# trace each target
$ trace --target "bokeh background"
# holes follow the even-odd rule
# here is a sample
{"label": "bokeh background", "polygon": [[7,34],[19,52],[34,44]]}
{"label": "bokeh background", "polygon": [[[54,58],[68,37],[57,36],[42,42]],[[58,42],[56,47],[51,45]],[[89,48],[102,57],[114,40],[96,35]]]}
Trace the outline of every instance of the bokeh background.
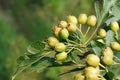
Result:
{"label": "bokeh background", "polygon": [[[20,55],[23,55],[26,50],[26,47],[32,42],[38,40],[43,40],[52,34],[51,28],[54,24],[55,26],[59,20],[66,20],[66,18],[68,15],[72,15],[77,16],[81,13],[87,13],[88,15],[95,14],[93,6],[94,0],[0,0],[0,80],[10,80],[11,77],[16,68],[17,65],[16,60]],[[64,75],[60,77],[59,78],[58,74],[66,69],[66,67],[62,68],[55,68],[47,69],[41,73],[33,72],[29,73],[31,72],[28,70],[25,71],[19,75],[16,79],[17,80],[72,80],[72,74]]]}

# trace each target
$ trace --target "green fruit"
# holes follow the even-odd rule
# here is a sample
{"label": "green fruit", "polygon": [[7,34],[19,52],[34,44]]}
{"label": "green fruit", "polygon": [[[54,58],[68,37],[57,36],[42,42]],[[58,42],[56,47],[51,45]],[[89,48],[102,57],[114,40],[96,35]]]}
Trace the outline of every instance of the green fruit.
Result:
{"label": "green fruit", "polygon": [[109,56],[111,58],[115,57],[114,56],[114,54],[111,48],[109,47],[104,47],[102,51],[102,55],[105,56]]}
{"label": "green fruit", "polygon": [[107,37],[106,36],[106,31],[103,29],[99,29],[98,34],[101,38]]}
{"label": "green fruit", "polygon": [[86,80],[99,80],[97,75],[95,74],[90,74],[86,76]]}
{"label": "green fruit", "polygon": [[116,51],[120,51],[120,44],[117,42],[111,42],[110,45],[112,49]]}
{"label": "green fruit", "polygon": [[77,26],[75,24],[71,23],[69,23],[67,29],[69,32],[75,32],[77,28]]}
{"label": "green fruit", "polygon": [[69,33],[67,29],[66,28],[62,28],[64,29],[61,29],[60,33],[60,37],[63,39],[67,39],[69,37]]}
{"label": "green fruit", "polygon": [[87,20],[87,24],[92,27],[96,25],[96,20],[97,22],[96,16],[92,15],[90,16],[89,16]]}
{"label": "green fruit", "polygon": [[117,32],[119,30],[119,26],[118,22],[114,21],[113,20],[110,24],[110,27],[112,31]]}
{"label": "green fruit", "polygon": [[59,61],[65,60],[67,57],[67,53],[66,52],[62,52],[57,54],[56,53],[55,58],[58,62]]}
{"label": "green fruit", "polygon": [[66,28],[68,24],[67,23],[66,21],[59,21],[58,26],[62,28]]}
{"label": "green fruit", "polygon": [[95,67],[99,65],[100,61],[99,57],[97,55],[93,54],[89,54],[86,59],[87,64],[91,66],[94,66]]}
{"label": "green fruit", "polygon": [[65,45],[64,43],[56,43],[54,49],[56,50],[54,51],[61,52],[65,51],[66,46]]}
{"label": "green fruit", "polygon": [[85,78],[86,77],[81,74],[77,74],[74,76],[74,80],[84,80]]}
{"label": "green fruit", "polygon": [[105,65],[110,66],[113,64],[113,59],[111,57],[107,56],[103,56],[102,61]]}
{"label": "green fruit", "polygon": [[59,38],[59,34],[61,29],[60,27],[55,26],[51,29],[53,29],[53,33],[55,36],[55,37]]}
{"label": "green fruit", "polygon": [[91,74],[96,74],[94,75],[98,76],[100,72],[99,67],[93,68],[95,67],[86,67],[84,73],[85,71],[85,76],[87,76]]}
{"label": "green fruit", "polygon": [[85,24],[87,21],[87,15],[85,14],[80,14],[78,18],[78,22],[81,24]]}
{"label": "green fruit", "polygon": [[68,16],[67,17],[67,22],[70,23],[77,24],[78,22],[77,23],[77,18],[74,16],[70,16],[72,15]]}
{"label": "green fruit", "polygon": [[53,37],[49,37],[47,40],[48,45],[52,47],[54,47],[56,43],[60,42],[56,39],[58,38]]}

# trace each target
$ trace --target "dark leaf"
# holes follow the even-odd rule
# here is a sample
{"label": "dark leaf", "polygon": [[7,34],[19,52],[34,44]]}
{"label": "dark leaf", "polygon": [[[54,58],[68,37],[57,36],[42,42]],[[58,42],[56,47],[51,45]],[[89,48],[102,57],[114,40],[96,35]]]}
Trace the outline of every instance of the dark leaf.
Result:
{"label": "dark leaf", "polygon": [[105,80],[113,80],[114,76],[114,73],[113,73],[110,71],[106,73],[104,77],[107,79]]}
{"label": "dark leaf", "polygon": [[56,62],[52,63],[52,65],[48,67],[56,67],[69,66],[73,65],[75,64],[71,61],[66,62],[58,63]]}
{"label": "dark leaf", "polygon": [[78,67],[80,68],[76,68],[69,70],[68,71],[61,74],[59,75],[63,75],[68,73],[80,71],[84,69],[86,67]]}

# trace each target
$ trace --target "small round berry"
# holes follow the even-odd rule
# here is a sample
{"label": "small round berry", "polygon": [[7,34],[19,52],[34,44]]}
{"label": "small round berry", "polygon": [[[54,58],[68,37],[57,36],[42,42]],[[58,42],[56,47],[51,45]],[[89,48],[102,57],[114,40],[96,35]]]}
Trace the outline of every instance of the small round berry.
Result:
{"label": "small round berry", "polygon": [[91,67],[86,67],[84,71],[86,77],[87,76],[91,74],[95,74],[97,77],[99,75],[100,71],[98,67],[96,68],[89,66]]}
{"label": "small round berry", "polygon": [[114,57],[114,54],[111,48],[109,47],[104,47],[102,51],[102,55],[104,56],[108,56],[112,58]]}
{"label": "small round berry", "polygon": [[59,53],[55,55],[55,59],[58,61],[62,61],[66,59],[67,57],[67,53],[66,52],[63,52]]}
{"label": "small round berry", "polygon": [[48,45],[52,47],[54,47],[56,43],[58,43],[59,42],[57,38],[53,37],[49,37],[47,40]]}
{"label": "small round berry", "polygon": [[95,74],[90,74],[86,76],[86,80],[99,80],[98,76]]}
{"label": "small round berry", "polygon": [[66,51],[65,50],[66,47],[64,43],[56,43],[54,49],[55,47],[55,51],[60,52]]}
{"label": "small round berry", "polygon": [[68,16],[67,17],[67,21],[68,23],[72,23],[77,24],[78,22],[77,23],[77,18],[74,16],[70,16],[72,15]]}
{"label": "small round berry", "polygon": [[74,76],[74,80],[84,80],[85,78],[86,77],[79,73]]}
{"label": "small round berry", "polygon": [[98,34],[101,38],[107,37],[106,36],[106,31],[103,29],[99,29]]}
{"label": "small round berry", "polygon": [[69,37],[69,33],[67,29],[65,28],[64,28],[60,30],[60,38],[65,39],[67,39]]}
{"label": "small round berry", "polygon": [[120,44],[117,42],[111,42],[110,45],[112,49],[116,51],[120,51]]}
{"label": "small round berry", "polygon": [[87,55],[86,61],[88,65],[93,66],[95,67],[99,65],[100,61],[99,57],[97,55],[93,54],[88,54],[90,55]]}
{"label": "small round berry", "polygon": [[59,34],[61,29],[60,27],[55,26],[51,29],[53,29],[53,33],[55,36],[55,37],[59,38]]}
{"label": "small round berry", "polygon": [[87,15],[85,14],[80,14],[78,18],[78,22],[81,24],[85,24],[87,21]]}
{"label": "small round berry", "polygon": [[111,57],[107,56],[103,56],[102,59],[102,61],[105,65],[110,66],[113,64],[113,59]]}
{"label": "small round berry", "polygon": [[117,32],[119,30],[119,26],[118,22],[114,21],[113,20],[110,24],[110,27],[112,31]]}
{"label": "small round berry", "polygon": [[75,32],[77,28],[77,26],[75,24],[71,23],[69,23],[67,29],[69,32]]}
{"label": "small round berry", "polygon": [[65,21],[59,21],[58,26],[62,28],[66,28],[67,26],[67,22]]}
{"label": "small round berry", "polygon": [[95,26],[97,21],[96,16],[92,15],[90,16],[89,16],[87,20],[87,24],[92,27]]}

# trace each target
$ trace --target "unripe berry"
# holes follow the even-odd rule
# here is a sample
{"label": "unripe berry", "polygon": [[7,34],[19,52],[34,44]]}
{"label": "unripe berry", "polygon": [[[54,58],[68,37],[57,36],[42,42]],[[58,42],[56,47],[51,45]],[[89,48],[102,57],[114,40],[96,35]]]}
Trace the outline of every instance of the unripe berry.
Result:
{"label": "unripe berry", "polygon": [[60,30],[60,37],[63,39],[67,39],[69,37],[69,33],[67,29],[65,28],[64,28]]}
{"label": "unripe berry", "polygon": [[67,22],[70,23],[77,24],[78,22],[77,23],[77,18],[74,16],[70,16],[72,15],[68,16],[67,17]]}
{"label": "unripe berry", "polygon": [[119,30],[119,26],[118,22],[114,21],[113,20],[110,24],[110,27],[112,31],[117,32]]}
{"label": "unripe berry", "polygon": [[99,29],[98,34],[101,38],[107,37],[106,36],[106,31],[103,29]]}
{"label": "unripe berry", "polygon": [[98,67],[97,68],[91,67],[86,67],[85,70],[85,76],[87,76],[91,74],[95,74],[97,77],[99,75],[100,71]]}
{"label": "unripe berry", "polygon": [[85,78],[86,77],[81,74],[77,74],[74,76],[74,80],[84,80]]}
{"label": "unripe berry", "polygon": [[77,28],[77,26],[75,24],[71,23],[69,23],[67,29],[69,32],[75,32]]}
{"label": "unripe berry", "polygon": [[110,45],[112,49],[116,51],[120,51],[120,44],[117,42],[111,42]]}
{"label": "unripe berry", "polygon": [[80,14],[78,18],[78,22],[81,24],[85,24],[87,21],[87,15],[85,14]]}
{"label": "unripe berry", "polygon": [[102,59],[102,61],[105,65],[110,66],[113,64],[113,59],[111,57],[107,56],[103,56]]}
{"label": "unripe berry", "polygon": [[95,74],[90,74],[86,76],[86,80],[99,80],[97,75]]}
{"label": "unripe berry", "polygon": [[87,20],[87,24],[92,27],[95,26],[97,21],[96,16],[92,15],[90,16],[89,16]]}
{"label": "unripe berry", "polygon": [[65,21],[59,21],[58,26],[62,28],[66,28],[67,26],[67,22]]}
{"label": "unripe berry", "polygon": [[58,38],[53,37],[49,37],[47,40],[48,45],[52,47],[54,47],[56,43],[60,42],[56,39]]}
{"label": "unripe berry", "polygon": [[64,51],[66,47],[64,43],[56,43],[54,49],[55,47],[55,51],[59,52],[63,52]]}
{"label": "unripe berry", "polygon": [[51,29],[53,29],[53,33],[55,36],[55,37],[59,38],[59,34],[61,29],[60,27],[55,26]]}
{"label": "unripe berry", "polygon": [[55,58],[58,62],[59,61],[65,60],[67,57],[67,53],[66,52],[62,52],[57,54],[56,53]]}
{"label": "unripe berry", "polygon": [[114,57],[114,54],[111,48],[109,47],[104,47],[102,51],[102,55],[104,56],[108,56],[112,58]]}
{"label": "unripe berry", "polygon": [[99,65],[100,61],[99,57],[97,55],[93,54],[89,54],[86,59],[87,64],[91,66],[94,66],[95,67]]}

